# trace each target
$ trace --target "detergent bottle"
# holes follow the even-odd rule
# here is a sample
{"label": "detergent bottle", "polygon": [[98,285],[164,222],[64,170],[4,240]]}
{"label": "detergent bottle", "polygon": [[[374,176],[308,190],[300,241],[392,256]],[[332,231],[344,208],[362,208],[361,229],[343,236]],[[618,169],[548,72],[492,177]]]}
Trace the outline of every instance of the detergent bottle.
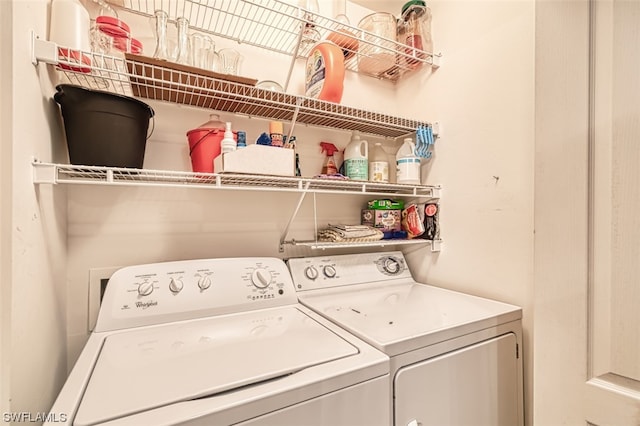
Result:
{"label": "detergent bottle", "polygon": [[336,146],[329,142],[320,142],[322,152],[326,153],[326,157],[324,165],[323,165],[321,173],[329,175],[337,174],[338,172],[334,156],[334,153],[338,150]]}
{"label": "detergent bottle", "polygon": [[397,183],[412,184],[421,184],[420,171],[420,158],[415,153],[415,144],[411,138],[405,138],[403,144],[398,151],[396,155],[397,173]]}
{"label": "detergent bottle", "polygon": [[345,71],[344,57],[342,49],[332,42],[325,40],[319,42],[313,46],[307,60],[305,82],[305,96],[336,103],[340,103],[343,94]]}
{"label": "detergent bottle", "polygon": [[388,183],[389,181],[389,163],[387,157],[387,155],[382,146],[382,143],[376,142],[374,146],[373,153],[370,160],[369,165],[369,181]]}
{"label": "detergent bottle", "polygon": [[368,178],[368,142],[360,138],[360,133],[356,130],[354,130],[350,142],[345,149],[344,154],[345,173],[348,178],[355,180],[362,180],[366,181]]}

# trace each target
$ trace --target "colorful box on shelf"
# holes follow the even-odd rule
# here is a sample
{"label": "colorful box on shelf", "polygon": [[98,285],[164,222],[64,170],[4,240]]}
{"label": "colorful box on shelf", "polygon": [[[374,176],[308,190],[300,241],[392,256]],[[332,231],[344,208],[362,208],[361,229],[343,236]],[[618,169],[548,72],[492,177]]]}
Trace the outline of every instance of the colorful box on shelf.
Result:
{"label": "colorful box on shelf", "polygon": [[262,145],[252,144],[244,148],[222,154],[214,159],[214,171],[217,173],[243,173],[263,175],[290,176],[295,176],[295,153],[293,149],[273,147]]}
{"label": "colorful box on shelf", "polygon": [[399,231],[402,229],[401,222],[402,217],[401,212],[403,211],[398,209],[392,210],[384,210],[362,209],[361,224],[371,226],[384,232],[389,231]]}
{"label": "colorful box on shelf", "polygon": [[404,209],[404,200],[380,199],[375,199],[377,200],[372,200],[367,203],[367,208],[374,210],[400,210]]}

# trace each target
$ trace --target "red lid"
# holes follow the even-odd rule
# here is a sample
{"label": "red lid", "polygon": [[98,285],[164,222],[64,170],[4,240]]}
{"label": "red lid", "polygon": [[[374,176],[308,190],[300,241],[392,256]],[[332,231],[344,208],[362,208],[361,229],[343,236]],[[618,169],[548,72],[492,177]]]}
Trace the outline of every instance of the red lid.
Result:
{"label": "red lid", "polygon": [[131,42],[130,44],[130,39],[127,37],[114,37],[113,40],[113,47],[123,52],[130,52],[132,44]]}
{"label": "red lid", "polygon": [[143,44],[138,39],[132,38],[131,39],[131,44],[130,49],[131,47],[131,52],[129,53],[137,54],[141,54],[143,50]]}
{"label": "red lid", "polygon": [[140,54],[143,48],[142,43],[138,40],[133,38],[123,37],[113,37],[113,46],[117,49],[123,52],[136,54]]}
{"label": "red lid", "polygon": [[[59,68],[76,72],[87,73],[91,72],[90,64],[91,66],[91,58],[80,51],[63,48],[58,48],[59,59],[68,63],[57,63]],[[70,64],[88,65],[88,67],[84,66],[74,66]]]}
{"label": "red lid", "polygon": [[113,37],[129,37],[130,29],[128,25],[123,21],[115,17],[107,16],[103,16],[96,17],[96,24],[99,29],[103,32]]}

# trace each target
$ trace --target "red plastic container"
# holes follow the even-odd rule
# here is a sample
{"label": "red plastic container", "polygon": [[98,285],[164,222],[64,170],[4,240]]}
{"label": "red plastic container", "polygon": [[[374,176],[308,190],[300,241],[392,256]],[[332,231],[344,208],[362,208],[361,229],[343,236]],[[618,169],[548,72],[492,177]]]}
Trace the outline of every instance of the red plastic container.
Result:
{"label": "red plastic container", "polygon": [[[192,167],[193,172],[210,173],[214,172],[213,160],[221,153],[221,142],[224,137],[225,129],[224,123],[220,121],[218,114],[212,114],[209,121],[199,127],[187,132],[187,136],[189,144]],[[237,140],[237,133],[234,131],[234,139]]]}

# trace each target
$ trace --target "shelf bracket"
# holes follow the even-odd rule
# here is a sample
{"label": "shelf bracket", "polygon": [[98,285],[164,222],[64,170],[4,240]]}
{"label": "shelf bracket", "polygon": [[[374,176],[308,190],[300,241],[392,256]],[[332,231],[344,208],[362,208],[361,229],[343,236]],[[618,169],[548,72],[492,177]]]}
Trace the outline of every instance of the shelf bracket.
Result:
{"label": "shelf bracket", "polygon": [[431,241],[431,252],[440,252],[441,250],[442,240],[440,239],[436,239]]}
{"label": "shelf bracket", "polygon": [[442,188],[441,185],[437,185],[432,188],[432,198],[434,199],[438,199],[438,201],[441,197],[442,192]]}
{"label": "shelf bracket", "polygon": [[290,141],[294,131],[294,129],[303,99],[302,97],[297,97],[296,100],[296,106],[294,112],[294,113],[291,119],[291,123],[288,135],[287,136],[287,141]]}
{"label": "shelf bracket", "polygon": [[293,55],[292,56],[290,64],[285,82],[284,89],[285,93],[288,92],[288,89],[295,63],[298,57],[298,55],[302,42],[304,30],[304,22],[300,26],[296,47]]}
{"label": "shelf bracket", "polygon": [[284,230],[280,239],[279,248],[280,253],[284,252],[284,246],[286,242],[286,238],[288,234],[290,228],[297,215],[306,196],[311,182],[306,182],[296,206]]}
{"label": "shelf bracket", "polygon": [[52,164],[45,164],[41,163],[34,159],[32,162],[33,182],[35,184],[58,184],[57,175],[57,167]]}
{"label": "shelf bracket", "polygon": [[57,65],[59,61],[58,54],[58,47],[56,43],[49,41],[41,40],[32,29],[31,32],[31,61],[33,65],[37,65],[40,62]]}
{"label": "shelf bracket", "polygon": [[431,57],[431,66],[433,70],[437,70],[441,66],[441,62],[442,54],[440,53],[436,54],[432,54]]}

